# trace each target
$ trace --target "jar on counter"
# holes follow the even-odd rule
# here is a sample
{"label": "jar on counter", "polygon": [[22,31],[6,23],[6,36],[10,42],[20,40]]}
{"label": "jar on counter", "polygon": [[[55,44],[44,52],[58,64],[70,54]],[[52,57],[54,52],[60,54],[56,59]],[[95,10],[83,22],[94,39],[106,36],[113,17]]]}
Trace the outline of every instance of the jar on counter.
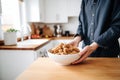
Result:
{"label": "jar on counter", "polygon": [[65,31],[65,36],[70,36],[70,31]]}

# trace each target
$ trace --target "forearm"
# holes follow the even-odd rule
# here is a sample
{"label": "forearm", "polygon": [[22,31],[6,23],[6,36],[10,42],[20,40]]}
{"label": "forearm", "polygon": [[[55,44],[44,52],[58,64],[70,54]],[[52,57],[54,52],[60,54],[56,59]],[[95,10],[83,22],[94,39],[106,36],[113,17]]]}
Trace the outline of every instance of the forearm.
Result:
{"label": "forearm", "polygon": [[100,47],[109,47],[113,45],[115,44],[113,44],[115,40],[116,42],[120,36],[120,27],[118,26],[113,26],[111,27],[105,32],[95,39],[95,42],[99,44]]}
{"label": "forearm", "polygon": [[101,47],[108,47],[113,46],[115,41],[117,41],[120,36],[120,4],[119,6],[120,2],[119,0],[119,3],[116,3],[117,6],[115,8],[113,12],[113,14],[111,18],[111,22],[110,23],[107,27],[109,27],[105,32],[104,30],[104,34],[103,32],[99,37],[96,37],[96,39],[94,41],[98,43]]}

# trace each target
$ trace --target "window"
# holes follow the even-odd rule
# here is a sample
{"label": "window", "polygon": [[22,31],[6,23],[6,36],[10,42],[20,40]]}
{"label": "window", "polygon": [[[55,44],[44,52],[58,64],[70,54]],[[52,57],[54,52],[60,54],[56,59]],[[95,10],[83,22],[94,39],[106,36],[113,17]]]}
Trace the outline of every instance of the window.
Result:
{"label": "window", "polygon": [[7,25],[13,27],[17,29],[20,29],[20,18],[19,14],[20,16],[19,9],[19,5],[18,7],[19,4],[17,0],[1,0],[2,8],[2,18],[1,22],[4,28],[4,24],[6,27]]}
{"label": "window", "polygon": [[11,27],[15,28],[15,29],[19,30],[18,37],[20,37],[26,34],[27,34],[26,24],[27,26],[26,22],[27,24],[26,18],[26,14],[25,5],[23,0],[1,0],[2,8],[2,20],[1,18],[2,29],[5,30]]}

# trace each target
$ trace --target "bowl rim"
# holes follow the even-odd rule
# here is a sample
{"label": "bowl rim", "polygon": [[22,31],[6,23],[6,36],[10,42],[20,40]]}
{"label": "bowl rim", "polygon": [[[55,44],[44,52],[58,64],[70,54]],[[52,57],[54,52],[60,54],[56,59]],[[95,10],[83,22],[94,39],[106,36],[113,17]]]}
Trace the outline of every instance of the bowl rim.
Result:
{"label": "bowl rim", "polygon": [[[80,56],[80,52],[72,54],[60,54],[65,56],[70,55],[75,55],[79,54]],[[50,52],[49,51],[48,49],[47,53],[49,54],[56,55],[61,55],[59,54],[54,54]]]}

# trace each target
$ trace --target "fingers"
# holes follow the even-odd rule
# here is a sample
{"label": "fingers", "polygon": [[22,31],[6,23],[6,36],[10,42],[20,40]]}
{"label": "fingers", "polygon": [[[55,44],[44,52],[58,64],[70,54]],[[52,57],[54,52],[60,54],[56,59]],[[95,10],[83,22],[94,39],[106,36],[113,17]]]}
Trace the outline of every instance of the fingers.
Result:
{"label": "fingers", "polygon": [[81,55],[81,56],[87,52],[89,48],[89,46],[86,46],[86,47],[82,49],[80,53]]}
{"label": "fingers", "polygon": [[85,60],[92,52],[93,51],[88,51],[80,58],[79,62],[81,62]]}
{"label": "fingers", "polygon": [[81,56],[80,59],[79,59],[72,63],[73,64],[77,64],[85,60],[92,52],[91,48],[90,50],[91,47],[90,46],[86,46],[80,53]]}
{"label": "fingers", "polygon": [[80,53],[80,57],[81,55],[80,59],[79,59],[72,63],[72,64],[76,64],[82,62],[82,61],[84,58],[85,54],[86,54],[89,47],[87,46],[83,49],[82,50]]}
{"label": "fingers", "polygon": [[80,51],[80,55],[81,55],[80,59],[79,59],[72,63],[73,64],[77,64],[83,61],[94,51],[99,47],[97,43],[93,42],[95,43],[93,43],[89,46],[84,47],[83,50]]}

